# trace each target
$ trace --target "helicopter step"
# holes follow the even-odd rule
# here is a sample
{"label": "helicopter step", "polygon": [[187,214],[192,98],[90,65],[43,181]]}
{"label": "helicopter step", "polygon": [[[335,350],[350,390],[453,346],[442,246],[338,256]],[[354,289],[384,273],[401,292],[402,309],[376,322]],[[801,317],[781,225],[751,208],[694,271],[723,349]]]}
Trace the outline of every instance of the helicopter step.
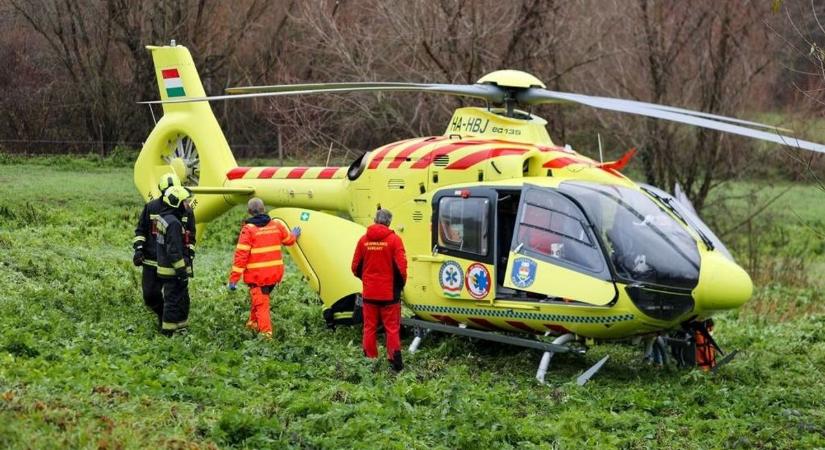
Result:
{"label": "helicopter step", "polygon": [[[464,327],[431,322],[410,318],[402,318],[402,325],[414,328],[415,336],[408,349],[409,353],[415,353],[419,348],[424,336],[431,331],[437,331],[512,345],[540,350],[544,352],[541,359],[537,373],[536,378],[541,384],[545,384],[545,376],[548,370],[551,359],[557,353],[565,353],[572,352],[584,355],[585,350],[572,348],[566,345],[576,337],[570,333],[560,336],[550,343],[504,335],[496,333],[471,329]],[[577,378],[577,384],[584,385],[608,360],[609,356],[607,355]]]}

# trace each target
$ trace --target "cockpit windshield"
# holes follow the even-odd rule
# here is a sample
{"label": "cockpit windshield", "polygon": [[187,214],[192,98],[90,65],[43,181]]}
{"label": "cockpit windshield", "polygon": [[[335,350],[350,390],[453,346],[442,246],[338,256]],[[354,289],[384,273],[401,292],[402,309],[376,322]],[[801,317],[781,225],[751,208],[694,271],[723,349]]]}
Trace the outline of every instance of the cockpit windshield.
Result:
{"label": "cockpit windshield", "polygon": [[560,185],[561,190],[577,200],[582,206],[606,245],[608,254],[618,276],[627,280],[683,288],[694,288],[698,282],[700,258],[696,242],[680,223],[642,192],[624,187],[583,182],[565,182]]}
{"label": "cockpit windshield", "polygon": [[732,262],[734,258],[721,240],[699,217],[692,207],[688,207],[666,192],[651,185],[641,184],[642,188],[670,208],[694,229],[702,238],[707,244],[709,249],[719,251]]}

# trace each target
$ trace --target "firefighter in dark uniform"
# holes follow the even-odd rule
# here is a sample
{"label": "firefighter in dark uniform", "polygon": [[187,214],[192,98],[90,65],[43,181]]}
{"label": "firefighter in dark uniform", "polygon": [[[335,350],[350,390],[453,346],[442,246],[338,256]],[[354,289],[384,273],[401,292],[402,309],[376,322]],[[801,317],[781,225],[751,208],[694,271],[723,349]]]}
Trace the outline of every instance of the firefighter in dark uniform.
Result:
{"label": "firefighter in dark uniform", "polygon": [[164,208],[160,210],[158,215],[154,220],[154,224],[157,231],[157,275],[163,282],[163,303],[161,327],[161,333],[168,336],[187,329],[190,301],[188,291],[188,279],[192,274],[191,258],[185,240],[185,229],[181,219],[186,215],[186,205],[185,201],[189,196],[189,192],[181,186],[172,186],[165,191],[163,198]]}
{"label": "firefighter in dark uniform", "polygon": [[[162,282],[157,275],[156,237],[158,232],[153,226],[153,221],[165,206],[162,198],[167,189],[172,186],[180,186],[180,182],[174,172],[170,172],[160,178],[158,186],[161,196],[146,203],[140,216],[133,241],[134,254],[133,259],[134,266],[142,266],[142,288],[144,303],[157,317],[160,326],[163,308]],[[181,220],[186,231],[186,244],[189,250],[190,258],[194,259],[195,233],[195,221],[192,209],[187,207],[186,213]]]}

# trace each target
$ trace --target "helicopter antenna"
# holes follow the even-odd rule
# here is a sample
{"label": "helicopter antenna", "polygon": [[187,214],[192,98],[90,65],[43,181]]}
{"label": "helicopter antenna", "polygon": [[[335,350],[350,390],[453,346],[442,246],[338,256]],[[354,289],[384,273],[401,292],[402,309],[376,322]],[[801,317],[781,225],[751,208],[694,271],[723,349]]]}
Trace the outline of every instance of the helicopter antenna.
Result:
{"label": "helicopter antenna", "polygon": [[597,133],[598,146],[599,150],[600,163],[603,163],[603,147],[601,138],[600,133]]}
{"label": "helicopter antenna", "polygon": [[153,121],[154,125],[157,125],[157,121],[156,117],[154,113],[153,107],[150,103],[148,106],[149,106],[150,111]]}

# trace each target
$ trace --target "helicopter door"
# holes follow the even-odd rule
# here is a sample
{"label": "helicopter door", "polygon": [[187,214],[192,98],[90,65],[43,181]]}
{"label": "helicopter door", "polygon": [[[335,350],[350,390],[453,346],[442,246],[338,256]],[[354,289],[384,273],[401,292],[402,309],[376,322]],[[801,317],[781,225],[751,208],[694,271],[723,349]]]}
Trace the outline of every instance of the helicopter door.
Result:
{"label": "helicopter door", "polygon": [[432,229],[433,257],[429,259],[431,263],[431,285],[436,288],[436,294],[447,299],[486,300],[491,302],[495,295],[494,236],[494,218],[496,202],[496,191],[485,188],[471,188],[437,192],[433,199],[433,220]]}
{"label": "helicopter door", "polygon": [[505,287],[566,301],[573,301],[605,306],[616,298],[617,292],[601,247],[585,215],[576,203],[555,189],[524,185],[516,219],[515,229],[508,259],[504,283]]}

